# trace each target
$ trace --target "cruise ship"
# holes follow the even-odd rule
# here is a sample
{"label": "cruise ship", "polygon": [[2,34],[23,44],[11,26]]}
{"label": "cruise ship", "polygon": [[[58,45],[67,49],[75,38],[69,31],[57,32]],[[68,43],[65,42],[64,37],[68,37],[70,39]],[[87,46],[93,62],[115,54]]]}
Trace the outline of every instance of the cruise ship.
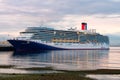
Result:
{"label": "cruise ship", "polygon": [[95,29],[87,30],[87,23],[83,22],[82,24],[81,22],[81,30],[71,29],[73,28],[66,30],[59,30],[51,28],[45,27],[28,27],[24,32],[20,32],[20,36],[14,39],[7,40],[13,45],[13,46],[16,51],[32,51],[49,50],[97,50],[101,49],[99,50],[109,49],[109,40],[108,36],[102,35],[98,33],[97,34]]}

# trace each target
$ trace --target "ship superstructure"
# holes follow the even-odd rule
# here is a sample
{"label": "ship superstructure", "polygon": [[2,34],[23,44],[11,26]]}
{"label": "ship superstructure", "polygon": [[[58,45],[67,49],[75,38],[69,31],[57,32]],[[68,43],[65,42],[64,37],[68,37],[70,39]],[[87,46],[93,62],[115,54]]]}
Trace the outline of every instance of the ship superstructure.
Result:
{"label": "ship superstructure", "polygon": [[87,30],[87,23],[82,23],[81,30],[76,30],[72,29],[66,30],[57,30],[52,28],[42,27],[28,27],[24,32],[20,32],[21,36],[16,39],[12,40],[7,40],[14,46],[15,50],[20,51],[43,50],[62,50],[67,49],[65,50],[72,49],[109,49],[109,40],[108,36],[100,35],[102,34],[96,33],[97,32],[93,29],[91,30]]}

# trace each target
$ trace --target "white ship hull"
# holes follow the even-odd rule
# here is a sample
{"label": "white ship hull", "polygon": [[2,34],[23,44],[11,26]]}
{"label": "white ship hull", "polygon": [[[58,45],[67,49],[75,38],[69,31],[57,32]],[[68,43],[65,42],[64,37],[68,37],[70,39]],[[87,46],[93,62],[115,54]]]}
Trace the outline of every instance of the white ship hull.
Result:
{"label": "white ship hull", "polygon": [[50,46],[63,49],[109,49],[109,45],[104,43],[103,44],[99,44],[95,43],[97,44],[93,43],[83,43],[85,44],[79,43],[54,43],[44,42],[38,41],[34,41],[32,42],[36,42],[36,43]]}

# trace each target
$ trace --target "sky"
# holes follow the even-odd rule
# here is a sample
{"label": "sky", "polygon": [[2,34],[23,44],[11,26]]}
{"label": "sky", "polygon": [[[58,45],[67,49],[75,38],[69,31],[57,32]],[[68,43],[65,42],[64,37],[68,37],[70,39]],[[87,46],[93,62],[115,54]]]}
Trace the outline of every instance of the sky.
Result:
{"label": "sky", "polygon": [[87,22],[88,24],[88,29],[96,29],[96,31],[102,34],[109,35],[110,35],[111,40],[113,40],[112,43],[114,40],[112,36],[115,36],[113,37],[119,41],[116,42],[120,43],[120,34],[119,36],[120,30],[120,0],[0,0],[0,35],[9,35],[16,36],[20,33],[18,32],[24,31],[27,27],[44,25],[48,25],[51,27],[58,29],[67,29],[71,27],[77,27],[78,30],[81,29],[81,22]]}

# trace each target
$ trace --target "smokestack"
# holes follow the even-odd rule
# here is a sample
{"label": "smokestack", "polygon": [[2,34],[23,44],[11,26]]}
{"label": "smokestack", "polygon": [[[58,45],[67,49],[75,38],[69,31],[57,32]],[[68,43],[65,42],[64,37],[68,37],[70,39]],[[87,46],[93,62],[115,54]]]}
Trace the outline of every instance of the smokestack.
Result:
{"label": "smokestack", "polygon": [[81,30],[87,30],[87,23],[81,23]]}

